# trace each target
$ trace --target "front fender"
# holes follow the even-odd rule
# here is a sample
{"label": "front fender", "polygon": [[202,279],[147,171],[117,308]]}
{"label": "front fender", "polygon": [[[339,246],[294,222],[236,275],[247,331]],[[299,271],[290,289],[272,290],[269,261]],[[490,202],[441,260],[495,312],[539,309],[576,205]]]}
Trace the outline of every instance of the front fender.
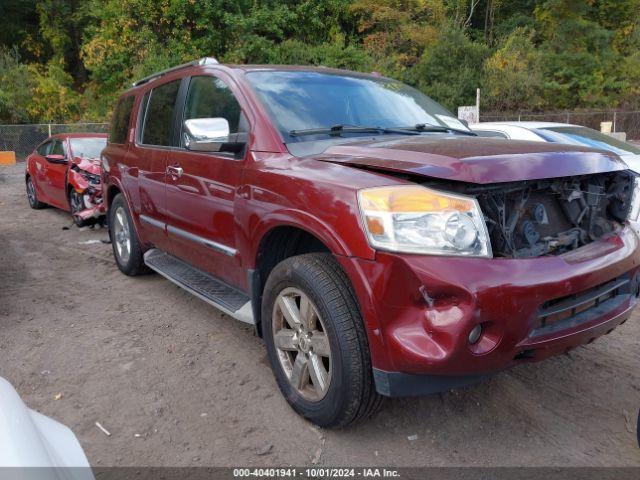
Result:
{"label": "front fender", "polygon": [[257,254],[259,250],[261,242],[269,232],[279,227],[293,227],[303,230],[319,239],[333,254],[343,256],[349,257],[354,254],[351,250],[347,241],[340,237],[331,226],[314,216],[304,211],[293,209],[279,209],[262,216],[255,214],[250,219],[251,226],[248,241],[247,250],[251,253],[247,256],[250,260],[246,268],[255,268]]}
{"label": "front fender", "polygon": [[89,186],[89,182],[78,172],[74,170],[69,169],[68,174],[68,184],[79,193],[83,193]]}
{"label": "front fender", "polygon": [[[252,230],[249,242],[250,246],[250,255],[242,256],[250,262],[246,267],[251,271],[257,267],[258,252],[262,241],[270,232],[279,227],[293,227],[305,231],[318,239],[329,249],[343,269],[353,286],[362,313],[371,353],[377,367],[386,367],[388,363],[377,315],[373,307],[374,303],[371,299],[372,293],[370,286],[363,277],[365,274],[359,266],[359,262],[365,255],[370,262],[376,253],[370,252],[354,251],[349,244],[347,239],[341,238],[333,227],[304,211],[293,209],[281,209],[264,216],[254,215],[251,220],[256,224]],[[360,228],[359,224],[355,223],[353,228]]]}

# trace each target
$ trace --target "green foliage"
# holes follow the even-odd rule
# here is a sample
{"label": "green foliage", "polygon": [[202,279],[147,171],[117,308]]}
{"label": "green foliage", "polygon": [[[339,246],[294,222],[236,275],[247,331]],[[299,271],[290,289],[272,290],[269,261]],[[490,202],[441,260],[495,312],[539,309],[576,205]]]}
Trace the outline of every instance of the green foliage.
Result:
{"label": "green foliage", "polygon": [[17,51],[0,49],[0,123],[21,123],[29,120],[29,116],[27,112],[27,105],[30,101],[33,83],[29,69],[26,65],[20,63]]}
{"label": "green foliage", "polygon": [[474,102],[476,88],[481,86],[483,107],[498,110],[523,110],[640,105],[640,0],[203,0],[4,0],[5,27],[0,33],[0,122],[95,120],[107,119],[117,95],[135,79],[176,64],[207,55],[232,63],[309,64],[378,72],[411,83],[451,109]]}
{"label": "green foliage", "polygon": [[72,78],[60,66],[53,63],[47,66],[27,65],[20,63],[18,53],[14,50],[0,50],[0,123],[49,122],[59,122],[75,120],[78,116],[80,95],[71,88]]}
{"label": "green foliage", "polygon": [[488,54],[488,48],[482,43],[472,41],[462,28],[450,24],[439,36],[433,46],[424,53],[415,66],[407,72],[405,79],[453,111],[457,106],[475,104],[476,88],[480,86],[483,63]]}
{"label": "green foliage", "polygon": [[533,43],[533,33],[523,28],[518,28],[508,35],[493,53],[485,62],[482,83],[483,90],[486,100],[483,108],[495,111],[515,111],[526,105],[530,108],[535,109],[544,106],[543,94],[544,76],[543,69],[544,59]]}

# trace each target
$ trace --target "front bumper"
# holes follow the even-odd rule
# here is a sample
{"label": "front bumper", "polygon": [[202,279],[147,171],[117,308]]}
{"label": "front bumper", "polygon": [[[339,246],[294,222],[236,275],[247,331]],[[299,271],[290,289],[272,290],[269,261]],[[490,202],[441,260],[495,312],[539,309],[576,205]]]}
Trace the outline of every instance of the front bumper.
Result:
{"label": "front bumper", "polygon": [[83,202],[85,208],[75,213],[78,217],[84,220],[92,218],[98,218],[106,213],[106,209],[103,200],[102,184],[100,178],[97,174],[92,174],[96,179],[92,181],[84,175],[92,173],[90,172],[84,173],[78,170],[70,170],[68,180],[70,185],[76,192],[82,196]]}
{"label": "front bumper", "polygon": [[[524,259],[488,259],[407,255],[379,252],[375,261],[342,258],[341,262],[354,284],[367,328],[376,384],[381,394],[392,395],[432,393],[480,380],[486,375],[522,362],[538,361],[565,352],[609,332],[627,319],[638,300],[640,255],[637,234],[627,226],[620,232],[564,255]],[[478,324],[482,325],[482,335],[478,343],[470,344],[469,333]]]}

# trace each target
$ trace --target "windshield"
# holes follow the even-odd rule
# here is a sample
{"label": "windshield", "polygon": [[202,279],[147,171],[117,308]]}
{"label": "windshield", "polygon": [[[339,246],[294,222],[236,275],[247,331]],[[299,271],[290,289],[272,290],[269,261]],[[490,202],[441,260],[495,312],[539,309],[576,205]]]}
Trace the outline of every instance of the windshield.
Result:
{"label": "windshield", "polygon": [[100,158],[101,151],[105,148],[107,139],[99,137],[95,138],[88,137],[84,138],[71,138],[70,141],[72,154],[76,157],[93,158]]}
{"label": "windshield", "polygon": [[605,150],[613,152],[619,155],[636,155],[640,154],[640,149],[626,142],[618,140],[610,136],[586,127],[549,127],[535,130],[536,133],[549,142],[581,145]]}
{"label": "windshield", "polygon": [[[282,134],[286,142],[298,142],[327,138],[328,133],[305,136],[291,135],[291,131],[329,128],[336,125],[393,128],[432,125],[470,131],[455,116],[434,101],[418,91],[397,81],[369,76],[347,75],[307,71],[255,71],[247,73],[247,78],[267,108]],[[368,134],[365,132],[347,132],[350,136]]]}

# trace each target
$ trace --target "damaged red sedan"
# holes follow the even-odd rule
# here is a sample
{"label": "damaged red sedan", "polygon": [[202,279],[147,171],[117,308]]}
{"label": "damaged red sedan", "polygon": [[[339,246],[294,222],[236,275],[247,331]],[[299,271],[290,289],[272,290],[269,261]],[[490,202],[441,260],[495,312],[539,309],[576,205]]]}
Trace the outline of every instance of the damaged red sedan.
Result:
{"label": "damaged red sedan", "polygon": [[80,227],[92,224],[105,213],[102,199],[100,153],[106,144],[106,134],[69,133],[55,135],[42,142],[26,160],[26,187],[29,204],[34,209],[39,209],[49,205],[68,211],[72,214],[75,224]]}

